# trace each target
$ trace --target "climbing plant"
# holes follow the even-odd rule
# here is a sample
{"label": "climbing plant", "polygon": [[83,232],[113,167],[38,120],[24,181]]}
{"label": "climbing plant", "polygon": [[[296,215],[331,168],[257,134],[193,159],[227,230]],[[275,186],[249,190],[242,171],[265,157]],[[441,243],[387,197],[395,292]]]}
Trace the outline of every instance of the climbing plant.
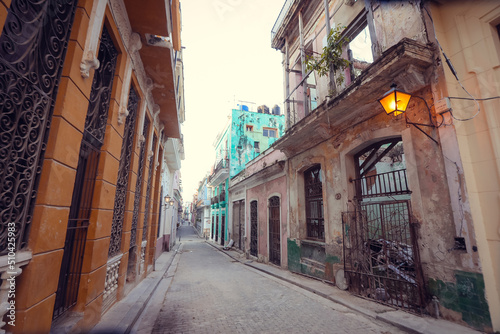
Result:
{"label": "climbing plant", "polygon": [[327,39],[327,45],[323,49],[323,53],[316,55],[308,55],[305,62],[307,71],[315,70],[320,77],[330,74],[330,67],[334,71],[338,71],[336,78],[337,85],[341,85],[344,80],[343,70],[349,66],[350,62],[342,57],[343,49],[349,42],[348,38],[341,35],[345,27],[338,26],[338,27],[330,30]]}

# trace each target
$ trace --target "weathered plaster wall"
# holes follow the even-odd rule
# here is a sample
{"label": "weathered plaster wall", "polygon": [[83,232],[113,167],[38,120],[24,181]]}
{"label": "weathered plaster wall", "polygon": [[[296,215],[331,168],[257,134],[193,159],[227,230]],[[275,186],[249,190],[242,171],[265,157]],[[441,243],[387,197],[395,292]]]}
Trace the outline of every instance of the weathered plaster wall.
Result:
{"label": "weathered plaster wall", "polygon": [[[453,120],[446,114],[448,124],[455,129],[463,165],[462,173],[465,179],[461,192],[470,202],[471,216],[466,216],[467,221],[472,219],[474,227],[469,234],[475,232],[486,292],[493,330],[500,331],[500,313],[500,130],[500,120],[497,113],[500,108],[500,99],[477,101],[481,110],[478,114],[476,104],[472,101],[451,100],[452,111],[455,117],[466,120],[477,114],[473,119],[466,121]],[[500,38],[496,27],[500,22],[500,5],[494,1],[475,1],[474,3],[464,2],[453,2],[431,7],[436,35],[445,52],[450,59],[464,87],[476,98],[486,98],[500,95]],[[443,96],[469,97],[462,89],[449,69],[443,64],[445,77],[440,88]]]}
{"label": "weathered plaster wall", "polygon": [[[324,214],[325,220],[325,278],[332,280],[338,263],[342,258],[343,246],[341,213],[353,208],[350,204],[353,200],[354,190],[348,179],[356,177],[353,162],[353,154],[372,143],[385,138],[397,136],[402,137],[407,167],[409,185],[412,192],[411,199],[413,218],[419,227],[418,231],[421,260],[426,280],[431,280],[456,284],[457,270],[476,275],[480,270],[477,262],[462,259],[465,258],[473,259],[475,255],[472,247],[466,251],[454,250],[454,240],[456,233],[444,163],[440,147],[414,127],[406,127],[403,116],[396,118],[381,113],[369,121],[352,127],[336,141],[331,139],[324,142],[311,149],[291,158],[288,165],[290,206],[289,215],[290,233],[289,248],[289,269],[320,276],[322,272],[308,271],[312,267],[305,268],[303,258],[304,252],[302,239],[306,237],[305,223],[303,171],[315,164],[321,164],[323,179]],[[410,103],[407,114],[412,122],[428,123],[427,109],[419,99],[413,99]],[[430,91],[427,89],[411,93],[428,99],[431,105]],[[429,135],[439,140],[437,131],[426,129]],[[481,290],[480,284],[474,284],[475,294],[480,294]]]}
{"label": "weathered plaster wall", "polygon": [[[259,155],[254,146],[255,142],[259,142],[260,152],[264,151],[272,145],[277,139],[283,135],[285,130],[284,115],[276,115],[237,110],[232,110],[232,114],[230,154],[230,177],[234,177],[245,168],[245,164]],[[277,130],[277,137],[268,137],[263,135],[263,128],[271,128]],[[252,131],[247,131],[247,125],[253,127]]]}
{"label": "weathered plaster wall", "polygon": [[373,1],[371,5],[373,13],[373,17],[376,39],[381,52],[386,50],[397,43],[404,38],[408,38],[427,44],[427,39],[425,27],[422,18],[422,13],[420,9],[420,1]]}
{"label": "weathered plaster wall", "polygon": [[258,256],[263,262],[268,262],[269,258],[269,215],[268,202],[270,197],[275,196],[280,196],[281,226],[281,267],[285,268],[288,266],[287,239],[288,198],[287,195],[287,180],[285,175],[266,182],[258,184],[254,186],[249,185],[247,189],[246,214],[246,231],[247,240],[246,249],[250,249],[250,202],[254,200],[258,200]]}

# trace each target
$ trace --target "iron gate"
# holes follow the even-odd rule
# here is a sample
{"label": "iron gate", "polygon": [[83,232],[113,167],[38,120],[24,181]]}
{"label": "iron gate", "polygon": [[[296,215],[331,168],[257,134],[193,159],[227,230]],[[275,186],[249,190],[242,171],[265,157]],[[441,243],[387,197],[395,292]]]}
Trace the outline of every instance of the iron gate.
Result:
{"label": "iron gate", "polygon": [[256,257],[258,256],[258,216],[257,201],[252,201],[250,204],[250,216],[251,214],[250,221],[251,225],[250,229],[251,231],[250,250],[250,254]]}
{"label": "iron gate", "polygon": [[80,152],[80,156],[75,180],[75,184],[66,235],[63,257],[54,307],[53,318],[57,318],[70,308],[76,304],[83,261],[87,233],[91,211],[92,200],[100,153],[100,150],[89,144],[85,141],[82,141]]}
{"label": "iron gate", "polygon": [[269,261],[279,266],[280,264],[280,199],[278,196],[274,196],[269,199],[269,253]]}
{"label": "iron gate", "polygon": [[53,318],[59,317],[67,310],[76,304],[84,253],[88,225],[90,217],[93,193],[99,160],[100,150],[103,144],[107,122],[109,105],[118,52],[105,25],[102,31],[98,55],[98,59],[101,65],[94,74],[85,123],[85,128],[80,149],[80,154],[70,210],[63,257],[54,307]]}
{"label": "iron gate", "polygon": [[410,201],[406,200],[374,202],[361,203],[356,211],[343,212],[342,216],[344,239],[344,268],[350,291],[356,294],[376,300],[382,303],[418,312],[424,307],[425,299],[423,280],[416,235],[415,226],[411,221]]}

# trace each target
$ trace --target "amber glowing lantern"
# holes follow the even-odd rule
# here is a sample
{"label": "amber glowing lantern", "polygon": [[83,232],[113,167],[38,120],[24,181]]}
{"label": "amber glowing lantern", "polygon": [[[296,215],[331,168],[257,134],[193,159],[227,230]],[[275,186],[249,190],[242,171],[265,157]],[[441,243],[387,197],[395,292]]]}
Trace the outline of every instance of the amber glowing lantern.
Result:
{"label": "amber glowing lantern", "polygon": [[390,90],[384,94],[382,98],[378,100],[381,104],[385,111],[388,115],[393,114],[395,117],[405,112],[409,102],[411,95],[407,93],[397,90],[397,84],[392,84]]}

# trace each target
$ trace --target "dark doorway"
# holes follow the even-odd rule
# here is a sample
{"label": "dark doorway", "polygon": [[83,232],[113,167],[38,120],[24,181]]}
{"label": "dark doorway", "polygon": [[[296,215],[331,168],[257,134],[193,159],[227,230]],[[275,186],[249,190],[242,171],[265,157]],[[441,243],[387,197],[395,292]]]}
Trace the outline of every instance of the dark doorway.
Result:
{"label": "dark doorway", "polygon": [[223,245],[224,245],[225,241],[225,215],[222,215],[221,218],[221,237],[220,244]]}
{"label": "dark doorway", "polygon": [[251,224],[250,228],[251,232],[250,241],[250,254],[253,256],[257,257],[258,255],[258,216],[257,201],[252,201],[250,204],[250,224]]}
{"label": "dark doorway", "polygon": [[241,250],[245,249],[244,248],[242,234],[243,236],[243,227],[245,223],[245,204],[244,199],[233,203],[233,239],[235,243],[235,247]]}
{"label": "dark doorway", "polygon": [[274,196],[269,199],[269,255],[269,261],[279,266],[280,264],[280,199],[278,196]]}
{"label": "dark doorway", "polygon": [[215,239],[216,243],[218,241],[219,231],[219,216],[216,216],[215,227]]}

